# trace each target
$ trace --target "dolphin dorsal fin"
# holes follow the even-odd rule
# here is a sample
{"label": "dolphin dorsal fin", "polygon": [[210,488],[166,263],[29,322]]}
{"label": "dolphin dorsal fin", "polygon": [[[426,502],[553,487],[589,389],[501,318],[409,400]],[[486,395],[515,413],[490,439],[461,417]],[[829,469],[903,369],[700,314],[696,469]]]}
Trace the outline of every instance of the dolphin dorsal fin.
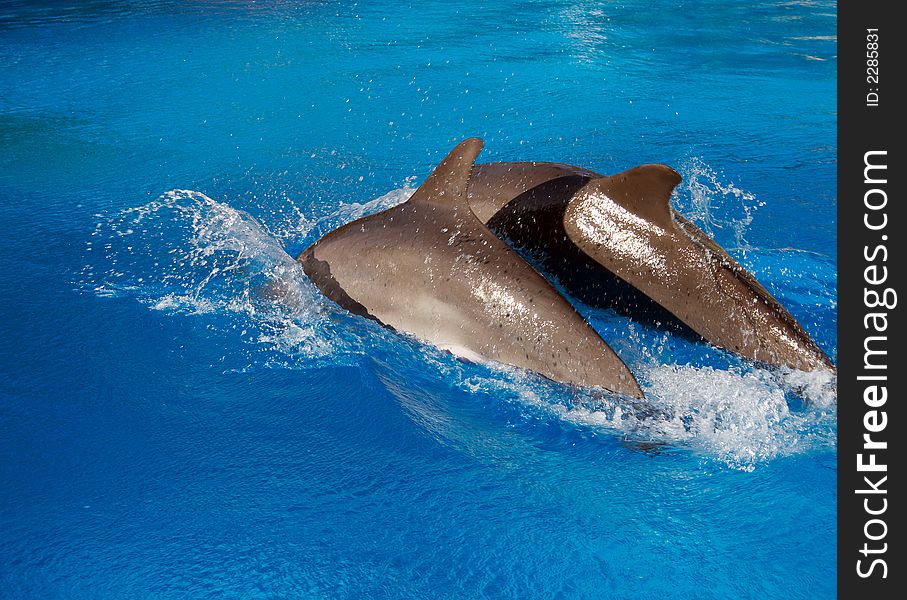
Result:
{"label": "dolphin dorsal fin", "polygon": [[482,140],[478,138],[470,138],[461,142],[449,153],[426,179],[409,200],[407,204],[430,204],[446,206],[454,206],[467,202],[467,188],[470,175],[473,165],[483,146]]}
{"label": "dolphin dorsal fin", "polygon": [[606,195],[619,205],[639,216],[664,228],[669,228],[673,225],[670,197],[673,190],[682,179],[678,173],[668,166],[661,164],[647,164],[632,168],[612,176],[593,180],[588,183],[589,191],[595,191]]}

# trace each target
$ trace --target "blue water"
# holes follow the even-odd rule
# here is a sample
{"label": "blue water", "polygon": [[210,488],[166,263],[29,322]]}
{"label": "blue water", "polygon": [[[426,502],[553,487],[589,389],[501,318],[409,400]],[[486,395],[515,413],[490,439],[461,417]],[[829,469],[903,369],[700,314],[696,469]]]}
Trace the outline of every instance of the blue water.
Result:
{"label": "blue water", "polygon": [[[836,399],[828,379],[762,370],[719,351],[641,327],[606,312],[579,307],[639,376],[647,395],[670,419],[584,396],[515,370],[470,364],[346,314],[321,298],[289,257],[342,222],[404,200],[457,140],[478,134],[487,142],[481,160],[556,160],[612,173],[647,161],[673,164],[685,177],[673,202],[756,273],[832,357],[836,354],[835,11],[834,2],[589,2],[399,3],[154,1],[20,2],[0,4],[0,521],[0,598],[457,598],[498,597],[650,599],[831,598],[835,593]],[[290,307],[267,303],[258,291],[277,279],[287,285],[297,301]]]}

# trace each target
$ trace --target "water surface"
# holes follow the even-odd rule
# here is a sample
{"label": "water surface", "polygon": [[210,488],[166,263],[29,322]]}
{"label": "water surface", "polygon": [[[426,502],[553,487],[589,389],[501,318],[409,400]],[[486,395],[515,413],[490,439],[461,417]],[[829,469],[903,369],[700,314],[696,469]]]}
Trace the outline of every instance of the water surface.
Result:
{"label": "water surface", "polygon": [[[833,598],[835,591],[835,397],[823,379],[764,371],[728,355],[579,305],[636,373],[651,401],[675,417],[659,421],[515,371],[467,363],[343,313],[320,296],[290,258],[338,224],[404,200],[457,141],[477,134],[487,143],[480,160],[556,160],[611,173],[645,162],[670,163],[685,177],[673,202],[756,274],[833,358],[836,352],[835,11],[834,2],[685,3],[656,6],[646,2],[413,2],[144,2],[5,2],[0,12],[0,270],[0,585],[1,597],[308,597]],[[292,309],[267,303],[255,291],[273,279],[291,282],[298,301]]]}

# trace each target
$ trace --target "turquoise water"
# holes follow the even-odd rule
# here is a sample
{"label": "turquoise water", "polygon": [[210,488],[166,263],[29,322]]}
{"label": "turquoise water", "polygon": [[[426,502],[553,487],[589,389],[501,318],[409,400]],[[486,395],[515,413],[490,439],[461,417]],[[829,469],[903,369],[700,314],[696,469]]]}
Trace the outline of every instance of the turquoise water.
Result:
{"label": "turquoise water", "polygon": [[[823,1],[795,3],[497,2],[481,8],[468,3],[156,2],[5,2],[0,12],[0,307],[0,598],[366,597],[711,598],[832,598],[835,593],[836,398],[827,379],[762,370],[717,350],[641,327],[609,313],[578,306],[637,374],[650,401],[674,417],[660,421],[509,369],[469,364],[345,314],[320,296],[290,258],[334,226],[404,200],[457,140],[477,134],[487,143],[480,160],[556,160],[611,173],[645,162],[670,163],[685,177],[673,202],[756,274],[833,358],[836,351],[835,4]],[[293,282],[295,307],[274,306],[255,292],[274,278]]]}

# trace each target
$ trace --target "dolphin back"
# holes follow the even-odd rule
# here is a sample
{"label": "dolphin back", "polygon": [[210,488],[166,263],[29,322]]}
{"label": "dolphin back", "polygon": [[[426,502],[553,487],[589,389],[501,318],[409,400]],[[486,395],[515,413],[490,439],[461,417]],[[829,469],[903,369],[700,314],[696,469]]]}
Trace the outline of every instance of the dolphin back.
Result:
{"label": "dolphin back", "polygon": [[533,370],[547,378],[569,384],[596,387],[639,398],[643,394],[627,366],[567,300],[519,255],[487,229],[469,207],[468,190],[473,163],[481,148],[481,140],[469,139],[456,146],[406,203],[347,224],[322,238],[298,257],[306,273],[325,295],[347,309],[470,360],[489,360]]}
{"label": "dolphin back", "polygon": [[564,227],[571,241],[600,265],[649,297],[710,343],[758,361],[807,371],[832,368],[831,362],[792,315],[745,269],[700,229],[677,213],[670,205],[671,192],[682,178],[665,165],[644,165],[613,176],[590,180],[571,200],[564,214]]}

